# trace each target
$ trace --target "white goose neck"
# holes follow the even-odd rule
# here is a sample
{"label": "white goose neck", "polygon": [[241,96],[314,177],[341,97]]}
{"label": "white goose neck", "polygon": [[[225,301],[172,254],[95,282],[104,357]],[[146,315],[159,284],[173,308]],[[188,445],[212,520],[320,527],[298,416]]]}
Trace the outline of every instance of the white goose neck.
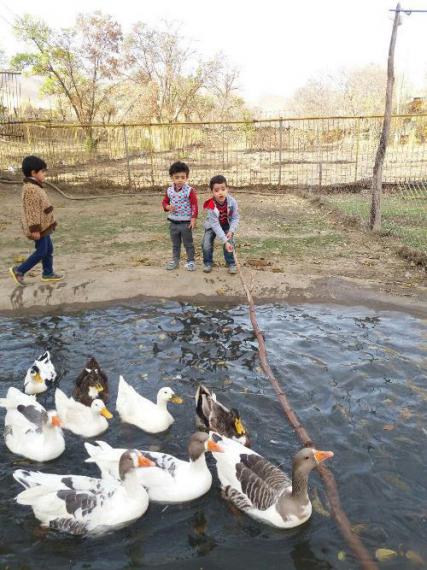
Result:
{"label": "white goose neck", "polygon": [[205,453],[202,453],[199,458],[193,461],[190,458],[190,469],[194,470],[195,471],[202,471],[207,469],[206,458]]}
{"label": "white goose neck", "polygon": [[145,490],[139,481],[136,469],[131,472],[126,474],[124,478],[123,485],[128,495],[132,497],[136,495],[143,495],[145,492]]}

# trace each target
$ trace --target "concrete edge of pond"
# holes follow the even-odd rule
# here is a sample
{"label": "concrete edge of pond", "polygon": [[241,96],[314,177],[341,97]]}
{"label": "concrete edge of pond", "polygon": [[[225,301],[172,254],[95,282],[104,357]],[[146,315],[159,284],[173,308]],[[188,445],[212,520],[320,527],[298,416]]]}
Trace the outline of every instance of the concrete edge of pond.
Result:
{"label": "concrete edge of pond", "polygon": [[[159,268],[137,268],[131,272],[119,273],[115,272],[89,273],[79,278],[73,275],[65,281],[53,285],[29,280],[27,287],[15,287],[11,280],[0,279],[0,314],[11,316],[52,313],[56,314],[114,305],[146,299],[165,299],[190,302],[196,304],[235,305],[247,302],[238,276],[229,276],[223,267],[210,274],[204,274],[200,269],[195,272],[188,272],[183,269],[167,272]],[[313,303],[327,303],[351,306],[366,306],[374,309],[402,311],[422,317],[427,317],[427,288],[421,287],[409,291],[401,287],[390,288],[383,284],[352,279],[330,277],[325,279],[315,275],[289,275],[258,271],[245,271],[245,277],[258,304],[285,302],[290,304]]]}

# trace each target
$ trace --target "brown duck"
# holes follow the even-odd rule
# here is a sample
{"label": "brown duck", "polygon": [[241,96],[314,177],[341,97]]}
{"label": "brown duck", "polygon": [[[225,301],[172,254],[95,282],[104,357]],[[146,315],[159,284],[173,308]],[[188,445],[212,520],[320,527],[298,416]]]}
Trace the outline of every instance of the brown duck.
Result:
{"label": "brown duck", "polygon": [[87,362],[84,368],[76,380],[76,384],[73,394],[73,398],[85,405],[90,407],[94,399],[101,399],[104,403],[108,401],[109,397],[109,393],[108,380],[106,374],[101,369],[97,361],[94,357],[90,357]]}
{"label": "brown duck", "polygon": [[249,439],[247,431],[240,417],[238,410],[234,408],[229,409],[217,401],[216,395],[208,390],[204,385],[200,384],[197,390],[195,398],[196,400],[196,424],[199,429],[215,432],[238,441],[242,444],[249,447]]}

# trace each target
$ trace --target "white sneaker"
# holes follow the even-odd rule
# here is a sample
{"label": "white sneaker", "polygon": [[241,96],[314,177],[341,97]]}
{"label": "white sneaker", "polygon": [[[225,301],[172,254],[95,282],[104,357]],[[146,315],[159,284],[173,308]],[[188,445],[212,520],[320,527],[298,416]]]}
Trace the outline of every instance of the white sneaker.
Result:
{"label": "white sneaker", "polygon": [[185,264],[185,268],[189,271],[194,271],[196,270],[196,266],[194,261],[189,261]]}

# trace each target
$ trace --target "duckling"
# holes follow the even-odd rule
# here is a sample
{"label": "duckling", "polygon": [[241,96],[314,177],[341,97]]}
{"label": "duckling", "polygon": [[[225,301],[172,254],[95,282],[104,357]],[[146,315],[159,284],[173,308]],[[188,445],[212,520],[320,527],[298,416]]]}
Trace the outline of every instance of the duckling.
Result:
{"label": "duckling", "polygon": [[157,404],[142,396],[120,376],[117,399],[116,404],[116,408],[123,422],[132,424],[149,433],[159,433],[168,429],[174,420],[167,408],[168,401],[177,404],[181,404],[183,400],[173,392],[172,388],[166,387],[160,389],[157,395]]}
{"label": "duckling", "polygon": [[55,369],[51,361],[49,351],[46,351],[34,361],[34,364],[28,370],[24,382],[24,390],[25,394],[30,395],[40,394],[44,392],[49,388],[47,383],[54,382],[57,376]]}
{"label": "duckling", "polygon": [[76,379],[76,383],[73,394],[73,398],[77,401],[89,407],[90,407],[94,399],[100,398],[105,404],[109,398],[109,389],[107,376],[101,369],[97,361],[94,357],[90,357],[87,362],[85,367]]}
{"label": "duckling", "polygon": [[219,402],[217,400],[215,393],[209,391],[204,385],[200,384],[197,389],[195,398],[196,400],[196,424],[199,429],[215,432],[238,441],[248,447],[250,446],[247,431],[240,417],[238,410],[234,408],[229,409]]}
{"label": "duckling", "polygon": [[99,399],[94,400],[89,408],[71,397],[69,398],[58,388],[55,393],[55,402],[58,415],[64,428],[69,430],[78,435],[85,437],[94,437],[104,432],[108,427],[107,419],[111,419],[112,415],[106,407],[103,401]]}

